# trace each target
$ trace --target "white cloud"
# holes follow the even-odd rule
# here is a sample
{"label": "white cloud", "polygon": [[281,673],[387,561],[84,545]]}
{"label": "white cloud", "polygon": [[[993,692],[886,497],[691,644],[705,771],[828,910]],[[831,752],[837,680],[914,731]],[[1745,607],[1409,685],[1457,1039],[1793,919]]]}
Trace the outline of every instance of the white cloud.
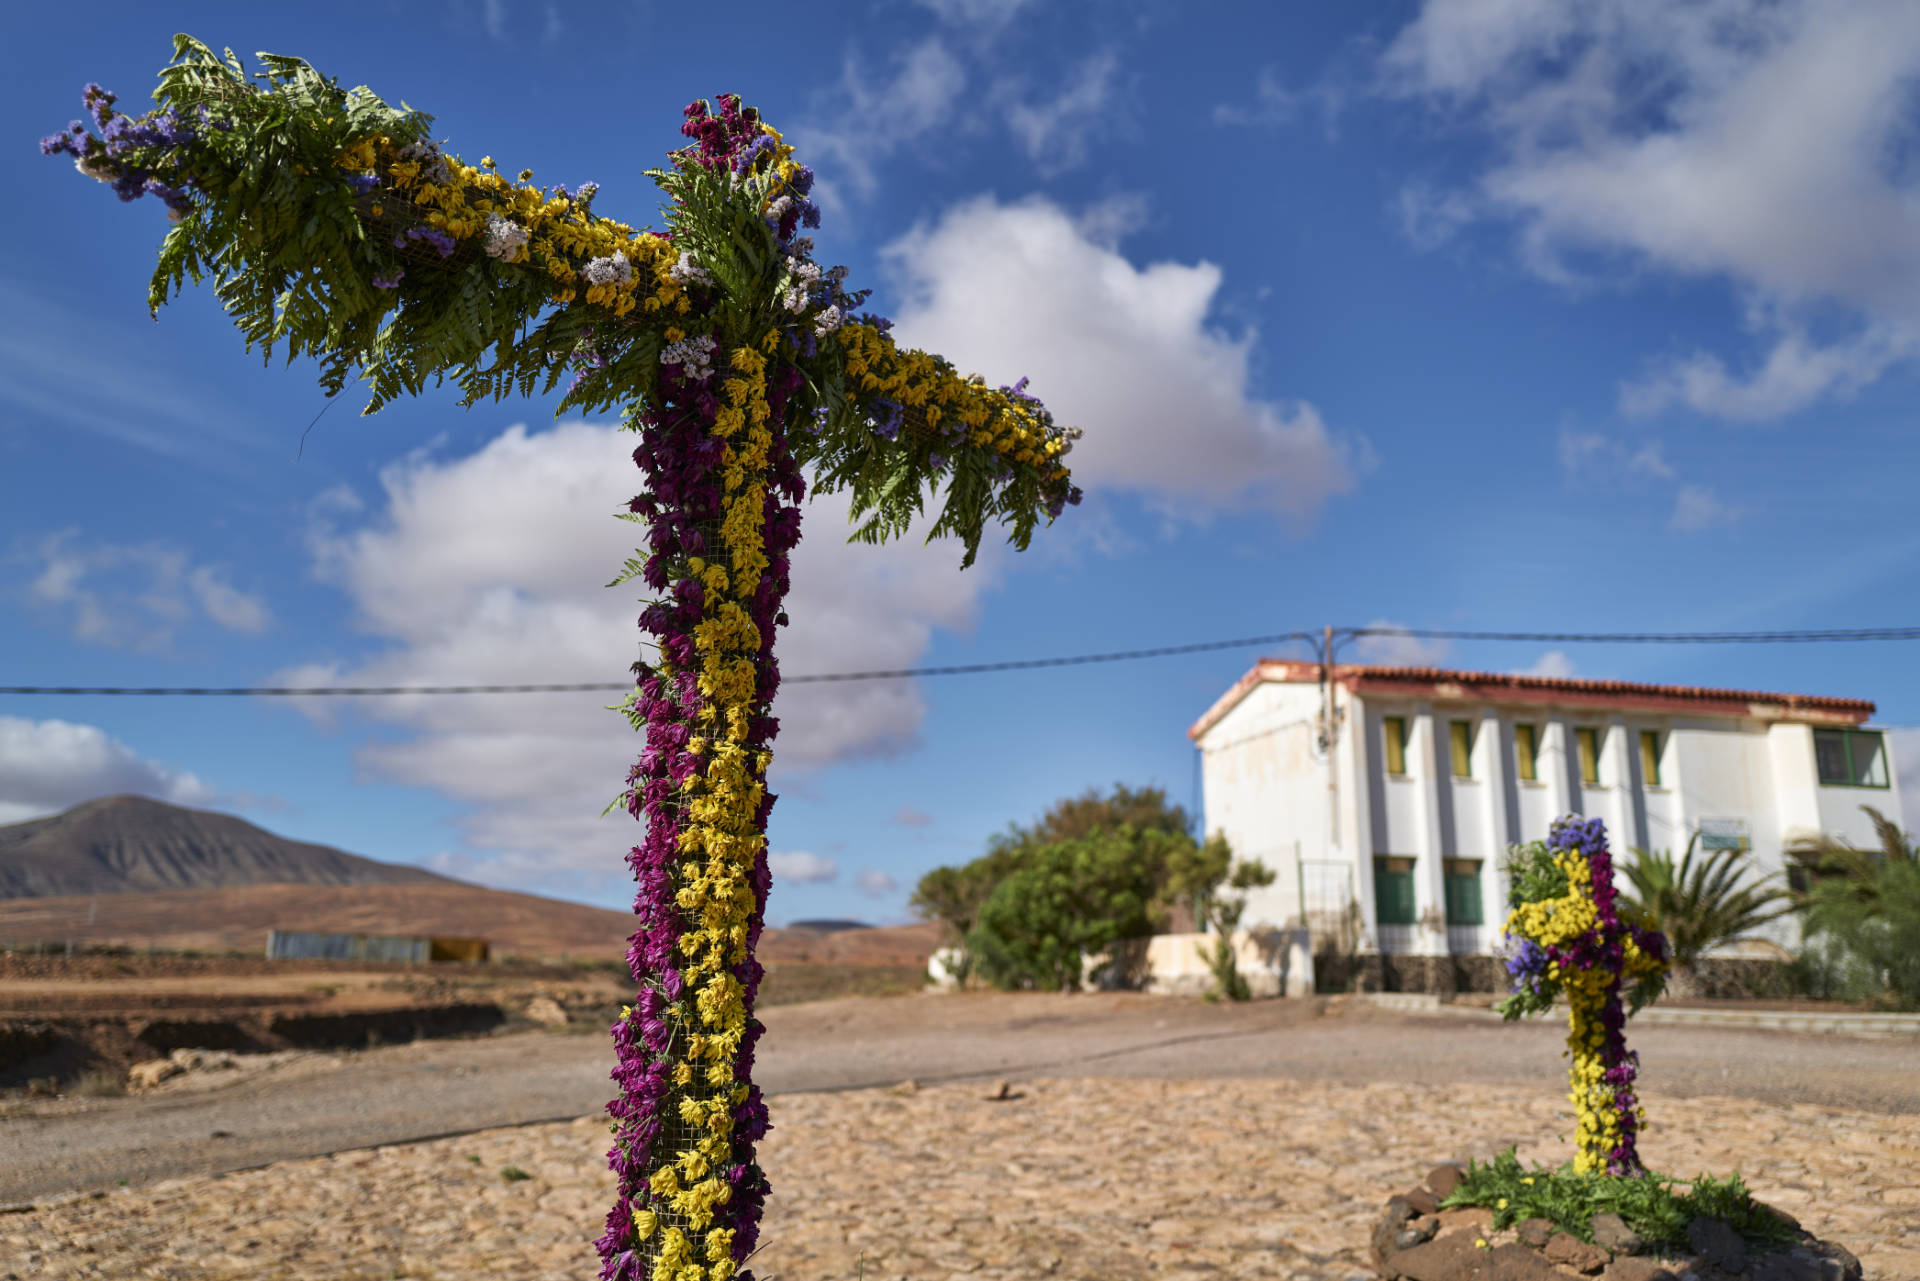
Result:
{"label": "white cloud", "polygon": [[[1361,663],[1389,666],[1429,667],[1440,666],[1449,655],[1449,645],[1444,639],[1432,640],[1412,636],[1388,634],[1358,637],[1353,643],[1353,654]],[[1404,628],[1406,624],[1388,619],[1377,619],[1365,625],[1370,628]]]}
{"label": "white cloud", "polygon": [[838,875],[838,866],[835,860],[803,851],[774,851],[769,853],[769,866],[776,880],[813,884],[834,882]]}
{"label": "white cloud", "polygon": [[[1841,4],[1723,0],[1680,5],[1654,0],[1429,0],[1380,61],[1380,90],[1430,102],[1450,120],[1473,124],[1495,141],[1496,155],[1461,197],[1464,205],[1515,219],[1523,261],[1545,278],[1569,283],[1617,275],[1623,265],[1725,281],[1755,302],[1764,354],[1746,375],[1705,353],[1671,359],[1622,391],[1623,407],[1642,413],[1679,403],[1702,413],[1749,420],[1776,417],[1857,388],[1920,351],[1920,231],[1913,103],[1920,62],[1920,7],[1900,0]],[[1808,336],[1809,316],[1836,304],[1855,321],[1852,333],[1822,340]]]}
{"label": "white cloud", "polygon": [[1737,522],[1743,511],[1720,500],[1709,486],[1683,481],[1677,468],[1667,460],[1660,441],[1646,441],[1633,445],[1605,434],[1564,429],[1559,434],[1558,453],[1565,480],[1570,487],[1587,491],[1630,485],[1643,492],[1652,487],[1672,487],[1674,507],[1667,527],[1674,532],[1690,533]]}
{"label": "white cloud", "polygon": [[899,884],[895,878],[881,869],[870,867],[863,867],[857,875],[856,884],[861,891],[872,898],[881,899],[891,896],[899,890]]}
{"label": "white cloud", "polygon": [[1253,100],[1249,105],[1218,103],[1213,110],[1214,124],[1235,127],[1280,127],[1292,124],[1310,110],[1317,110],[1322,118],[1325,131],[1330,139],[1335,133],[1339,115],[1346,105],[1349,94],[1344,78],[1327,77],[1305,88],[1289,88],[1273,66],[1261,68],[1256,78]]}
{"label": "white cloud", "polygon": [[1902,828],[1910,834],[1920,833],[1920,727],[1891,728],[1887,732],[1903,817]]}
{"label": "white cloud", "polygon": [[1082,486],[1140,492],[1186,515],[1226,508],[1261,509],[1305,522],[1333,495],[1349,492],[1370,458],[1364,441],[1334,435],[1310,403],[1269,401],[1253,395],[1249,363],[1256,334],[1229,335],[1208,322],[1223,276],[1212,263],[1157,262],[1140,269],[1111,246],[1099,244],[1060,207],[1037,197],[1010,206],[985,195],[951,209],[932,227],[920,226],[882,251],[904,301],[895,310],[901,340],[946,354],[963,370],[992,371],[996,381],[1025,373],[1059,420],[1086,429],[1069,462]]}
{"label": "white cloud", "polygon": [[1424,251],[1437,248],[1451,240],[1479,214],[1471,197],[1457,190],[1440,189],[1425,181],[1412,181],[1403,185],[1396,195],[1392,208],[1405,238],[1417,248]]}
{"label": "white cloud", "polygon": [[[358,664],[315,663],[276,673],[275,684],[495,684],[621,682],[639,651],[640,582],[605,588],[643,534],[638,526],[612,518],[644,482],[630,457],[636,438],[613,427],[574,422],[536,435],[514,426],[469,457],[440,460],[418,451],[383,471],[384,509],[362,516],[337,497],[317,506],[311,543],[316,575],[345,591],[355,610],[354,626],[385,644],[376,656]],[[410,696],[289,700],[322,722],[345,706],[404,731],[360,746],[355,762],[367,775],[434,789],[471,807],[460,823],[464,843],[483,858],[458,872],[508,884],[619,871],[617,851],[639,838],[638,825],[620,809],[600,820],[640,747],[624,718],[605,709],[617,696],[557,693],[460,697]],[[787,675],[914,666],[938,629],[965,629],[1006,561],[1004,547],[989,539],[973,569],[959,572],[957,544],[924,545],[918,532],[887,546],[848,545],[845,499],[833,495],[810,502],[792,569],[791,626],[781,632],[778,655]],[[780,693],[775,789],[791,772],[910,747],[926,710],[917,684],[905,680],[787,685]]]}
{"label": "white cloud", "polygon": [[1034,0],[917,0],[921,5],[935,14],[941,21],[953,26],[981,29],[989,33],[997,32],[1011,21],[1021,10],[1030,6]]}
{"label": "white cloud", "polygon": [[930,826],[934,821],[931,815],[913,805],[904,805],[891,817],[894,823],[904,826],[917,828]]}
{"label": "white cloud", "polygon": [[173,769],[138,754],[132,747],[94,726],[59,720],[34,721],[0,714],[0,824],[19,822],[63,811],[79,803],[106,795],[140,794],[182,805],[204,806],[216,800],[216,793],[192,773]]}
{"label": "white cloud", "polygon": [[1678,491],[1669,527],[1678,532],[1695,532],[1732,523],[1738,519],[1739,511],[1720,500],[1710,488],[1695,484],[1683,484]]}
{"label": "white cloud", "polygon": [[1115,103],[1119,65],[1118,55],[1109,49],[1095,54],[1082,63],[1052,100],[1036,103],[1013,101],[1006,110],[1009,125],[1022,142],[1029,157],[1043,176],[1052,176],[1087,162],[1090,138],[1097,129],[1110,121]]}
{"label": "white cloud", "polygon": [[1576,673],[1575,664],[1564,651],[1556,649],[1543,653],[1533,664],[1521,670],[1519,674],[1538,677],[1557,678],[1573,677]]}
{"label": "white cloud", "polygon": [[211,621],[228,630],[256,634],[271,627],[272,615],[263,597],[233,587],[223,567],[193,564],[187,551],[161,542],[80,544],[77,529],[69,528],[30,542],[18,539],[9,560],[35,567],[25,595],[36,606],[65,615],[74,638],[85,643],[150,652],[164,651],[172,642],[173,628],[193,614],[192,600]]}
{"label": "white cloud", "polygon": [[821,173],[834,175],[817,188],[823,201],[831,199],[835,184],[843,176],[862,197],[871,196],[878,186],[876,166],[894,151],[938,129],[953,127],[955,110],[968,81],[965,68],[939,36],[931,36],[897,53],[891,78],[877,78],[851,52],[846,56],[839,85],[829,96],[836,104],[822,118],[794,129],[794,137]]}

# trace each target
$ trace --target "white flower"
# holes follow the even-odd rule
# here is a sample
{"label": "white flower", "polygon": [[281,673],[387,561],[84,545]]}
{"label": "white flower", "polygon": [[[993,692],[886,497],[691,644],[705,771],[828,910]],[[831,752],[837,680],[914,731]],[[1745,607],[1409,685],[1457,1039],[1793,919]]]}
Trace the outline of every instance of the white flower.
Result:
{"label": "white flower", "polygon": [[529,240],[529,233],[524,227],[496,213],[488,215],[485,250],[490,257],[510,262],[516,261]]}
{"label": "white flower", "polygon": [[849,268],[844,265],[836,265],[826,273],[827,279],[836,284],[843,283],[849,274]]}
{"label": "white flower", "polygon": [[705,269],[699,266],[691,252],[682,252],[677,262],[669,271],[670,278],[676,283],[684,287],[693,282],[710,285],[714,282],[711,274]]}
{"label": "white flower", "polygon": [[813,252],[814,244],[812,237],[797,237],[787,247],[785,251],[787,256],[791,258],[805,258]]}
{"label": "white flower", "polygon": [[704,378],[712,373],[711,363],[717,344],[713,337],[704,335],[685,339],[670,345],[661,352],[660,361],[663,365],[680,365],[685,376],[692,379]]}
{"label": "white flower", "polygon": [[818,265],[811,262],[803,262],[794,268],[794,273],[795,278],[810,285],[816,283],[821,279],[822,273]]}
{"label": "white flower", "polygon": [[808,290],[801,286],[795,286],[787,291],[783,298],[783,307],[791,313],[798,314],[806,310],[809,300]]}
{"label": "white flower", "polygon": [[839,306],[830,306],[817,316],[814,332],[817,337],[822,337],[836,330],[841,326],[843,319],[843,314]]}
{"label": "white flower", "polygon": [[581,272],[592,285],[618,284],[623,285],[630,283],[633,278],[632,266],[622,254],[615,254],[610,256],[590,259]]}
{"label": "white flower", "polygon": [[776,221],[783,217],[794,205],[791,197],[783,195],[769,204],[766,209],[766,216]]}

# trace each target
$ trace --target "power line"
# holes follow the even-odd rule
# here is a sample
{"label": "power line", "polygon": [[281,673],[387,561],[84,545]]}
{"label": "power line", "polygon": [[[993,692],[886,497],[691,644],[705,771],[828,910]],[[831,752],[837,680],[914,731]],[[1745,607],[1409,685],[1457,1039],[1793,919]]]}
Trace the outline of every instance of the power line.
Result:
{"label": "power line", "polygon": [[1733,644],[1738,643],[1805,643],[1909,640],[1920,639],[1920,627],[1903,627],[1741,632],[1654,633],[1560,633],[1496,632],[1403,628],[1371,627],[1355,629],[1336,629],[1336,633],[1351,636],[1403,636],[1426,639],[1451,639],[1575,643],[1645,643],[1668,644],[1695,643]]}
{"label": "power line", "polygon": [[[1820,643],[1920,640],[1920,627],[1904,627],[1738,632],[1606,633],[1505,632],[1383,627],[1333,628],[1336,639],[1386,636],[1439,639],[1560,643],[1679,644]],[[1301,641],[1318,648],[1322,636],[1305,631],[1272,635],[1111,652],[971,664],[786,676],[782,684],[826,683],[976,674],[1108,663]],[[634,687],[629,683],[577,683],[565,684],[347,687],[77,687],[23,686],[0,687],[0,694],[75,695],[328,696],[625,691]]]}

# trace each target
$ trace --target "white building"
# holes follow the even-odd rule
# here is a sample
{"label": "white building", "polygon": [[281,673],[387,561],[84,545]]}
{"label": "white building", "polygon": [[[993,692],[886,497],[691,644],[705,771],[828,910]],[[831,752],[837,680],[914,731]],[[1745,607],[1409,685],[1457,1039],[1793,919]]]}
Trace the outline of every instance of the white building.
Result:
{"label": "white building", "polygon": [[[1823,831],[1862,846],[1878,844],[1863,803],[1905,826],[1886,737],[1865,725],[1875,705],[1859,699],[1442,670],[1263,660],[1235,684],[1188,731],[1203,756],[1205,830],[1226,834],[1237,854],[1262,860],[1279,875],[1251,899],[1247,926],[1306,924],[1343,951],[1429,956],[1485,954],[1498,939],[1506,907],[1502,860],[1508,845],[1545,838],[1554,818],[1571,813],[1603,819],[1618,859],[1634,848],[1681,852],[1696,831],[1702,848],[1750,848],[1753,875],[1784,872],[1783,847],[1796,836]],[[1770,926],[1777,943],[1795,945],[1792,917]]]}

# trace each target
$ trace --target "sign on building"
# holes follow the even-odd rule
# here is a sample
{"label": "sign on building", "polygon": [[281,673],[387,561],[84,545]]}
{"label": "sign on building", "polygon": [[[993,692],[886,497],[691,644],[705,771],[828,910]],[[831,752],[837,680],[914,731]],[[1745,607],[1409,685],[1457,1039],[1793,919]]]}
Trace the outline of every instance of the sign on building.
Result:
{"label": "sign on building", "polygon": [[1751,848],[1749,827],[1746,819],[1726,818],[1701,818],[1699,825],[1699,849],[1706,851],[1717,851],[1722,850],[1745,851]]}

